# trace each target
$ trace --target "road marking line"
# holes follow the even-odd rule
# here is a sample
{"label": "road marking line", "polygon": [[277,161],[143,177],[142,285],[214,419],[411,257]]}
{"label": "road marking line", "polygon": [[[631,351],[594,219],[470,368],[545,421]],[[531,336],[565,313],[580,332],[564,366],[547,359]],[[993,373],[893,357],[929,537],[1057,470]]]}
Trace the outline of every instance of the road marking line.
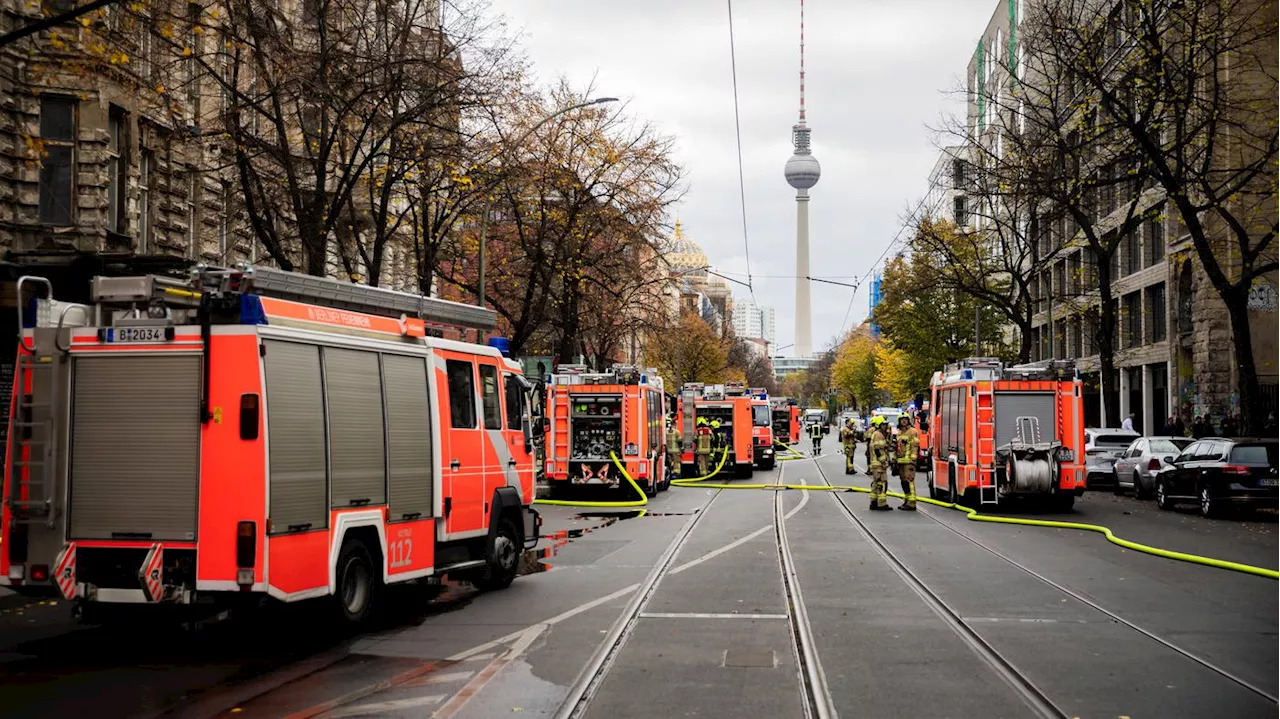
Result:
{"label": "road marking line", "polygon": [[497,656],[497,652],[486,652],[488,653],[474,654],[467,658],[468,661],[488,661],[493,659]]}
{"label": "road marking line", "polygon": [[493,661],[476,675],[440,709],[433,714],[433,718],[446,719],[453,716],[477,693],[512,660],[521,656],[536,639],[548,628],[548,624],[537,624],[524,631],[521,637],[504,653]]}
{"label": "road marking line", "polygon": [[[773,530],[773,526],[765,526],[733,542],[690,561],[677,566],[670,570],[669,574],[674,575],[721,555]],[[805,491],[802,495],[800,503],[784,516],[788,519],[800,511],[809,500],[809,492]],[[784,484],[783,478],[788,465],[784,464],[779,471],[778,484]]]}
{"label": "road marking line", "polygon": [[430,675],[421,681],[422,684],[437,684],[448,683],[466,680],[472,677],[476,673],[472,671],[461,671],[459,672],[454,672]]}
{"label": "road marking line", "polygon": [[639,618],[666,619],[681,619],[685,618],[700,619],[779,619],[784,620],[788,618],[786,614],[744,614],[722,613],[664,613],[660,612],[650,613],[639,614]]}
{"label": "road marking line", "polygon": [[430,696],[370,703],[337,709],[323,715],[323,719],[338,719],[346,717],[355,717],[367,715],[376,715],[397,710],[410,709],[437,704],[445,699],[446,695],[430,695]]}
{"label": "road marking line", "polygon": [[[601,605],[633,593],[639,588],[640,583],[634,583],[609,594],[579,605],[551,618],[543,620],[542,624],[553,626]],[[668,574],[676,574],[716,557],[766,533],[774,529],[771,525],[759,529],[733,542],[674,568]],[[522,629],[450,656],[446,660],[455,662],[466,660],[478,654],[509,643],[518,639],[529,627]],[[799,512],[809,500],[809,492],[804,492],[799,503],[784,516],[788,518]],[[784,463],[780,468],[779,479],[780,484],[787,467]]]}
{"label": "road marking line", "polygon": [[297,712],[287,715],[284,719],[312,719],[351,702],[381,691],[401,685],[442,666],[446,666],[450,662],[430,661],[390,678],[352,691],[336,698]]}

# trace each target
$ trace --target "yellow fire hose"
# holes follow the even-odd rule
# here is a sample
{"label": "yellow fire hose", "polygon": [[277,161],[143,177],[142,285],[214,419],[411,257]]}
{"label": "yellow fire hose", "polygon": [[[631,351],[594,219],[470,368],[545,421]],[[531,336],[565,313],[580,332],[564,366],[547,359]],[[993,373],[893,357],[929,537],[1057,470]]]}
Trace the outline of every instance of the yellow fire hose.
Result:
{"label": "yellow fire hose", "polygon": [[[926,497],[917,497],[916,501],[964,512],[970,521],[1091,531],[1100,533],[1111,543],[1131,550],[1164,558],[1249,574],[1280,581],[1280,572],[1262,567],[1154,547],[1117,537],[1108,527],[1087,523],[1005,517],[982,514],[971,508]],[[712,473],[703,477],[671,480],[672,486],[723,489],[787,490],[855,492],[870,493],[870,488],[848,485],[819,485],[755,483],[747,484],[707,483],[719,473],[727,458],[727,448],[722,454],[719,464]],[[596,507],[644,507],[649,502],[643,491],[627,472],[616,456],[611,454],[614,463],[639,496],[640,500],[617,502],[583,502],[556,500],[535,500],[535,504]],[[905,500],[905,494],[889,491],[887,495]],[[778,441],[780,445],[795,453],[795,448]]]}
{"label": "yellow fire hose", "polygon": [[[637,500],[603,501],[534,499],[533,504],[576,507],[633,508],[648,506],[648,497],[640,486],[629,474],[616,455],[612,451],[610,455],[614,464],[639,497]],[[696,482],[712,478],[718,474],[727,459],[728,450],[724,449],[721,459],[715,470],[710,474],[703,477],[684,480],[672,480],[672,484],[676,485],[682,482]],[[641,510],[640,517],[644,514],[645,510]]]}

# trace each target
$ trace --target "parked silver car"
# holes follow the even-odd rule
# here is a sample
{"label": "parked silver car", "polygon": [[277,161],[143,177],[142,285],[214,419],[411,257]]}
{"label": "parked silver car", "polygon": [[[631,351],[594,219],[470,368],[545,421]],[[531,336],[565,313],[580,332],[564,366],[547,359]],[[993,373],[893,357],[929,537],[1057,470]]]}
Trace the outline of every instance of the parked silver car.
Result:
{"label": "parked silver car", "polygon": [[1109,484],[1114,481],[1113,467],[1115,459],[1125,452],[1131,443],[1141,436],[1133,430],[1115,429],[1085,428],[1086,486],[1091,489],[1099,485]]}
{"label": "parked silver car", "polygon": [[1126,489],[1132,489],[1135,497],[1139,499],[1147,497],[1154,489],[1160,475],[1173,467],[1173,462],[1183,449],[1192,443],[1193,439],[1186,437],[1143,437],[1133,441],[1122,455],[1116,459],[1113,468],[1116,495],[1123,495]]}

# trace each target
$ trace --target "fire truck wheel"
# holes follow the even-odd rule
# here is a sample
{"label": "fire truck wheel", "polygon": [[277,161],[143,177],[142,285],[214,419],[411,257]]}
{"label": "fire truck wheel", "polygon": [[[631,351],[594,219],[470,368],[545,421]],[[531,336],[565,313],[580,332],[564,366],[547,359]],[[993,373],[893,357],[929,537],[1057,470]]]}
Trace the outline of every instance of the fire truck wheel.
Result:
{"label": "fire truck wheel", "polygon": [[1058,512],[1069,512],[1073,510],[1076,495],[1068,493],[1056,494],[1052,501],[1054,510]]}
{"label": "fire truck wheel", "polygon": [[659,491],[659,483],[651,477],[644,486],[644,493],[648,498],[652,498],[656,497]]}
{"label": "fire truck wheel", "polygon": [[736,473],[737,477],[743,479],[751,479],[754,473],[754,468],[750,463],[745,465],[738,465]]}
{"label": "fire truck wheel", "polygon": [[482,575],[475,578],[474,583],[477,588],[486,591],[504,589],[512,583],[517,574],[520,556],[520,540],[518,531],[510,519],[504,518],[500,520],[490,553],[487,558],[488,564]]}
{"label": "fire truck wheel", "polygon": [[334,607],[339,618],[348,624],[355,625],[362,623],[368,615],[375,597],[376,583],[371,556],[363,541],[356,539],[348,539],[344,543],[335,567],[336,590],[333,596]]}

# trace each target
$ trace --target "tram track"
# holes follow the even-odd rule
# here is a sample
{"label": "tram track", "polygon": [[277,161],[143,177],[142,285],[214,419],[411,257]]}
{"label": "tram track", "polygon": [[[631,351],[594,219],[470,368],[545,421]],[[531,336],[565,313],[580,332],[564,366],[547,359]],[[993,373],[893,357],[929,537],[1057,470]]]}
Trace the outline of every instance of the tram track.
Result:
{"label": "tram track", "polygon": [[611,628],[602,643],[584,667],[554,716],[558,719],[575,719],[584,715],[590,703],[603,682],[618,655],[626,644],[641,616],[662,580],[669,572],[676,557],[702,519],[706,515],[724,490],[717,491],[702,509],[690,519],[660,557]]}
{"label": "tram track", "polygon": [[[784,506],[785,490],[774,490],[773,529],[790,638],[790,646],[796,665],[803,714],[806,719],[837,719],[838,715],[818,656],[815,638],[806,610],[786,529],[787,516],[800,510],[798,506],[788,512]],[[585,715],[609,673],[617,657],[626,646],[638,621],[644,617],[659,616],[644,611],[664,578],[688,567],[674,564],[674,560],[723,489],[702,509],[680,532],[637,591],[596,652],[584,668],[555,715],[556,719],[574,719]]]}
{"label": "tram track", "polygon": [[[834,492],[831,497],[846,518],[875,551],[966,646],[992,669],[1037,716],[1049,719],[1067,719],[1070,715],[1058,706],[1015,664],[982,637],[962,616],[959,611],[933,591],[923,579],[911,569],[883,542],[869,528]],[[819,462],[815,461],[815,466],[824,484],[835,486],[827,477]]]}
{"label": "tram track", "polygon": [[1278,701],[1277,696],[1220,666],[1127,619],[1077,591],[1073,590],[1018,561],[988,544],[962,531],[929,512],[919,513],[1002,561],[1018,569],[1054,589],[1091,608],[1117,623],[1128,628],[1206,669],[1211,671],[1274,703]]}
{"label": "tram track", "polygon": [[802,700],[806,717],[813,719],[834,719],[838,716],[817,651],[815,640],[802,593],[795,563],[786,531],[786,519],[783,508],[783,491],[774,491],[774,524],[784,593],[792,636],[792,640],[802,692]]}

